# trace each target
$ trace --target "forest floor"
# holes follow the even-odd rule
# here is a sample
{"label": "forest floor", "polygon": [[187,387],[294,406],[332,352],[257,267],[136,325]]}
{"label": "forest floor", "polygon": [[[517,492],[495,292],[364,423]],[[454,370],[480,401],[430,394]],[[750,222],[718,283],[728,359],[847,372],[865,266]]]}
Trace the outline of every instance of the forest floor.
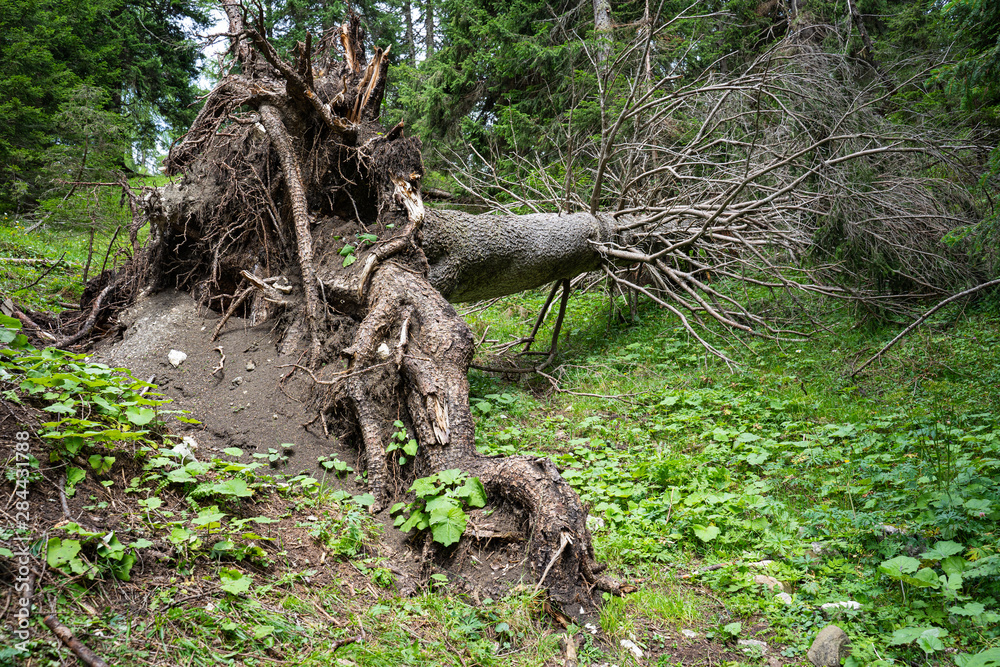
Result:
{"label": "forest floor", "polygon": [[[853,664],[994,665],[998,641],[1000,467],[1000,311],[995,300],[943,312],[855,378],[851,371],[899,331],[832,302],[806,301],[805,310],[756,294],[754,304],[814,333],[802,342],[713,340],[739,364],[732,368],[705,353],[667,313],[642,306],[633,314],[599,291],[573,296],[551,379],[470,373],[478,446],[486,453],[531,453],[552,458],[589,507],[598,559],[638,592],[604,600],[599,619],[589,626],[564,625],[547,610],[522,564],[523,535],[469,536],[425,566],[420,545],[382,516],[372,519],[357,450],[329,438],[308,413],[308,384],[278,356],[268,326],[251,329],[231,321],[217,343],[208,341],[217,317],[170,293],[131,315],[125,338],[96,353],[110,365],[130,367],[133,378],[86,359],[32,347],[6,318],[0,362],[3,523],[0,528],[1,664],[65,665],[71,654],[39,620],[50,612],[108,664],[257,665],[563,665],[568,655],[559,638],[571,633],[580,665],[802,665],[818,630],[834,622],[851,636]],[[46,265],[0,265],[0,292],[37,311],[57,311],[77,298],[87,244],[50,231],[27,239],[11,224],[0,226],[0,256],[56,258],[65,249],[68,261],[42,278]],[[464,310],[483,351],[525,334],[546,295],[524,294]],[[30,544],[34,611],[27,643],[18,647],[17,549]],[[19,496],[17,459],[24,454],[30,482]],[[489,506],[472,515],[472,527],[490,525]],[[171,348],[189,355],[177,368],[166,360]],[[136,333],[144,327],[159,327],[159,339]],[[158,340],[155,350],[128,341]]]}

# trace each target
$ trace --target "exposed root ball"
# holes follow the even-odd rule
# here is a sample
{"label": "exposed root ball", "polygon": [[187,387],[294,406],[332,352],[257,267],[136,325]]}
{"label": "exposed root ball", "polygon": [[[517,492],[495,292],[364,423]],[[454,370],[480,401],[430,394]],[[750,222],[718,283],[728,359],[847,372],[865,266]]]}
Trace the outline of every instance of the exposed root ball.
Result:
{"label": "exposed root ball", "polygon": [[[364,448],[375,512],[397,499],[399,473],[385,451],[400,418],[417,434],[422,469],[430,471],[458,468],[481,478],[492,497],[522,507],[530,516],[529,562],[535,575],[569,614],[594,613],[593,586],[616,591],[618,586],[599,578],[580,500],[550,462],[523,457],[487,458],[475,451],[467,374],[473,350],[470,328],[428,280],[429,267],[419,233],[425,216],[419,188],[423,172],[419,140],[404,136],[402,125],[385,132],[378,121],[388,62],[378,49],[369,61],[363,49],[363,31],[357,17],[322,36],[316,49],[300,43],[295,63],[285,62],[266,41],[262,18],[249,29],[238,6],[226,4],[232,34],[237,35],[237,63],[213,91],[190,131],[171,151],[167,167],[177,180],[142,202],[141,212],[152,224],[151,242],[105,289],[105,296],[143,276],[143,287],[175,287],[193,291],[202,304],[228,316],[239,315],[254,323],[275,318],[283,327],[286,349],[302,349],[307,356],[302,366],[316,381],[318,407],[349,418]],[[343,48],[343,62],[333,61],[334,48]],[[584,262],[594,262],[594,252],[584,247]],[[580,223],[598,225],[597,221],[589,216]]]}

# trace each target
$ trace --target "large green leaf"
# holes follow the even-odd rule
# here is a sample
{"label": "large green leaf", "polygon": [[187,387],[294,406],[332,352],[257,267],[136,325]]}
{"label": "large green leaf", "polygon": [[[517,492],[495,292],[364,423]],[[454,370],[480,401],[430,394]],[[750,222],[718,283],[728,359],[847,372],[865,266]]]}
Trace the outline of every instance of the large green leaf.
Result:
{"label": "large green leaf", "polygon": [[442,484],[449,485],[457,483],[465,474],[461,469],[449,469],[439,472],[437,475],[438,479]]}
{"label": "large green leaf", "polygon": [[920,561],[914,558],[904,556],[900,556],[885,561],[878,566],[878,571],[894,579],[902,579],[904,575],[911,574],[917,571],[920,565]]}
{"label": "large green leaf", "polygon": [[[4,315],[0,312],[0,327],[16,331],[20,331],[23,325],[18,319]],[[2,341],[6,343],[10,341]]]}
{"label": "large green leaf", "polygon": [[424,498],[437,495],[438,491],[438,487],[433,478],[434,477],[424,477],[414,481],[409,490],[414,493],[419,498]]}
{"label": "large green leaf", "polygon": [[921,558],[925,560],[942,560],[950,556],[962,553],[964,548],[961,544],[951,541],[937,541],[931,549],[921,554]]}
{"label": "large green leaf", "polygon": [[435,516],[444,515],[452,509],[460,506],[458,501],[446,495],[442,495],[427,501],[425,508],[430,515],[432,524],[435,524]]}
{"label": "large green leaf", "polygon": [[454,495],[460,498],[465,498],[469,507],[485,507],[487,500],[487,496],[483,485],[478,477],[473,477],[466,480],[465,484],[455,491]]}
{"label": "large green leaf", "polygon": [[985,607],[983,604],[976,602],[970,602],[960,607],[956,605],[949,608],[950,613],[961,616],[974,617],[979,615],[985,612]]}
{"label": "large green leaf", "polygon": [[703,542],[709,542],[715,539],[720,534],[721,530],[715,525],[706,526],[699,524],[692,524],[692,528],[696,536]]}
{"label": "large green leaf", "polygon": [[425,513],[418,511],[414,511],[410,516],[399,528],[403,532],[408,532],[416,528],[420,529],[424,528],[428,525],[427,516]]}
{"label": "large green leaf", "polygon": [[930,568],[922,568],[912,577],[904,576],[902,580],[911,585],[922,588],[928,588],[926,587],[936,588],[940,587],[940,582],[939,577],[936,572]]}
{"label": "large green leaf", "polygon": [[968,563],[965,559],[959,556],[949,556],[942,560],[941,565],[944,572],[949,575],[953,575],[960,574],[966,570]]}
{"label": "large green leaf", "polygon": [[79,553],[81,548],[81,543],[77,540],[62,540],[59,538],[50,538],[47,544],[47,552],[46,559],[49,566],[53,568],[60,568],[75,559]]}
{"label": "large green leaf", "polygon": [[126,554],[119,560],[111,562],[111,570],[116,578],[122,581],[130,581],[130,572],[137,559],[134,554],[130,553]]}
{"label": "large green leaf", "polygon": [[74,497],[76,490],[76,485],[86,477],[86,471],[80,468],[71,466],[67,470],[66,476],[65,493],[67,497]]}
{"label": "large green leaf", "polygon": [[156,414],[154,410],[147,408],[136,406],[131,406],[126,409],[126,418],[132,423],[138,426],[142,426],[147,424],[152,421]]}
{"label": "large green leaf", "polygon": [[956,658],[956,663],[963,667],[1000,667],[1000,647],[996,647],[966,658],[960,664]]}
{"label": "large green leaf", "polygon": [[889,642],[890,646],[909,644],[921,638],[923,638],[928,641],[935,639],[939,639],[948,635],[948,631],[942,628],[931,626],[923,626],[919,627],[909,627],[897,629],[893,634]]}
{"label": "large green leaf", "polygon": [[252,577],[233,569],[223,568],[220,572],[220,578],[222,582],[221,587],[223,590],[234,595],[241,595],[247,592],[252,584]]}
{"label": "large green leaf", "polygon": [[431,531],[435,541],[445,546],[448,546],[457,542],[461,537],[464,532],[467,522],[467,517],[465,513],[461,508],[456,506],[452,508],[446,513],[432,517],[431,524]]}

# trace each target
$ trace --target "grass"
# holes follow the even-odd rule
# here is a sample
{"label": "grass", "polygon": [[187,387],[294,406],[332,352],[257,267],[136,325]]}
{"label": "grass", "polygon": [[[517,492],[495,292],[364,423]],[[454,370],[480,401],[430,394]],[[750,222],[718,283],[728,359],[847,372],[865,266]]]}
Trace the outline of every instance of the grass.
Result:
{"label": "grass", "polygon": [[[653,308],[640,309],[638,322],[609,315],[608,300],[600,295],[576,296],[556,374],[564,393],[549,393],[546,381],[522,380],[514,386],[487,374],[472,374],[473,407],[478,417],[477,445],[489,453],[534,453],[553,457],[599,521],[595,533],[597,553],[627,578],[652,565],[719,563],[725,566],[697,578],[722,597],[728,610],[740,619],[766,618],[789,658],[803,658],[814,633],[827,622],[821,603],[861,600],[863,612],[845,612],[839,620],[855,641],[858,664],[941,658],[945,649],[972,654],[997,645],[998,550],[1000,421],[997,416],[1000,368],[993,350],[1000,332],[996,302],[983,301],[973,311],[948,313],[910,336],[862,375],[852,379],[851,370],[897,333],[895,328],[863,325],[837,304],[811,302],[809,315],[825,328],[821,334],[796,342],[712,340],[740,365],[733,369],[709,355],[667,314]],[[501,340],[524,330],[545,295],[514,296],[470,317],[473,330]],[[793,606],[777,603],[753,580],[758,571],[746,563],[774,558],[771,573],[793,589]],[[627,636],[634,618],[651,618],[649,611],[628,615],[625,600],[606,604],[601,621],[609,635]],[[923,583],[881,573],[882,564],[904,554],[926,571]],[[955,567],[972,567],[957,587],[939,579],[954,568],[931,556],[937,543],[956,550]],[[905,642],[909,631],[921,628],[947,632],[942,644]]]}
{"label": "grass", "polygon": [[[1000,540],[996,528],[1000,515],[1000,364],[994,351],[1000,339],[1000,306],[986,298],[967,310],[949,309],[907,338],[855,379],[850,371],[895,335],[899,328],[866,323],[841,304],[806,299],[806,313],[749,295],[819,333],[802,341],[734,340],[715,332],[711,342],[739,363],[733,368],[705,352],[668,313],[643,305],[634,319],[598,291],[572,298],[553,374],[561,391],[542,378],[469,373],[477,446],[489,454],[528,453],[551,457],[588,506],[598,559],[610,565],[612,575],[639,584],[638,593],[604,601],[598,635],[578,626],[580,664],[638,664],[621,640],[644,646],[648,664],[686,664],[670,657],[685,628],[698,631],[707,657],[740,655],[728,664],[764,664],[767,658],[737,651],[735,639],[764,639],[785,664],[803,664],[811,639],[830,621],[846,629],[854,645],[851,665],[970,664],[1000,643]],[[396,595],[389,566],[361,548],[376,537],[363,512],[345,509],[349,499],[322,493],[300,478],[282,511],[284,519],[303,527],[302,514],[318,516],[306,538],[335,557],[322,567],[277,558],[266,576],[251,563],[257,552],[237,538],[225,557],[197,543],[197,530],[176,545],[188,553],[146,597],[160,606],[146,619],[99,608],[99,583],[57,589],[59,617],[120,664],[338,664],[543,665],[561,659],[555,629],[530,591],[516,590],[503,599],[473,604],[442,587],[410,599]],[[466,315],[477,338],[508,341],[528,331],[546,294],[529,292]],[[86,237],[58,227],[28,238],[9,223],[0,227],[0,244],[10,256],[56,257],[64,248],[74,263],[86,258]],[[14,294],[43,309],[52,306],[51,294],[79,294],[79,274],[54,272],[30,295]],[[221,572],[230,569],[253,578],[253,586],[239,595],[218,589]],[[204,516],[191,506],[148,529],[193,525]],[[760,575],[777,578],[791,591],[788,605],[757,582]],[[4,291],[38,275],[3,266]],[[825,612],[823,603],[857,601],[862,609]],[[36,649],[53,661],[60,652],[47,642]],[[332,573],[328,583],[314,584],[317,570]],[[202,480],[225,466],[191,472]],[[550,321],[534,349],[546,349]],[[365,641],[338,645],[364,631]]]}
{"label": "grass", "polygon": [[[41,227],[27,234],[34,221],[7,214],[0,215],[0,257],[50,260],[44,263],[24,264],[0,262],[0,292],[13,298],[31,310],[57,313],[76,303],[82,295],[85,269],[90,255],[89,279],[99,275],[103,266],[113,266],[132,250],[127,236],[131,218],[127,207],[120,206],[120,193],[110,188],[100,188],[91,196],[78,196],[71,201],[80,211],[58,211]],[[159,184],[163,177],[134,178],[131,185]],[[91,254],[90,229],[94,229],[93,250]],[[61,256],[64,260],[53,269],[49,270]],[[96,200],[98,204],[95,208],[91,200]],[[141,239],[148,232],[144,229]]]}

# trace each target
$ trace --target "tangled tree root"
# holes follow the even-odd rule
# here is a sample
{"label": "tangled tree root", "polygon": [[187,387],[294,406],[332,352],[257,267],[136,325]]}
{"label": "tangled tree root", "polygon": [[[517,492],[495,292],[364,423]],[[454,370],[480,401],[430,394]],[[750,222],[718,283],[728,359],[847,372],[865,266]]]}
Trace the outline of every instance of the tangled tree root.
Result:
{"label": "tangled tree root", "polygon": [[[492,498],[515,504],[529,513],[531,530],[527,558],[538,585],[571,616],[594,613],[593,589],[622,593],[622,586],[599,575],[581,501],[550,461],[524,456],[489,458],[476,452],[467,376],[474,350],[469,327],[431,282],[420,230],[425,218],[419,183],[423,173],[419,140],[404,136],[402,123],[387,132],[377,123],[387,71],[386,55],[378,49],[370,62],[362,48],[363,32],[358,17],[322,36],[314,50],[310,38],[298,46],[295,64],[284,62],[265,39],[262,17],[249,29],[244,28],[245,13],[237,5],[225,4],[241,72],[230,71],[209,96],[193,127],[169,154],[168,170],[183,177],[143,200],[140,218],[151,223],[151,243],[100,293],[98,304],[126,281],[145,276],[144,289],[172,286],[193,291],[202,303],[224,314],[215,335],[235,313],[255,320],[276,319],[284,326],[286,350],[300,340],[309,358],[302,367],[316,382],[319,409],[348,416],[363,443],[375,513],[384,510],[396,495],[389,478],[399,475],[385,449],[401,419],[419,442],[418,466],[430,472],[458,468],[480,478]],[[336,45],[344,51],[342,63],[331,58]],[[565,279],[560,321],[568,291]]]}

